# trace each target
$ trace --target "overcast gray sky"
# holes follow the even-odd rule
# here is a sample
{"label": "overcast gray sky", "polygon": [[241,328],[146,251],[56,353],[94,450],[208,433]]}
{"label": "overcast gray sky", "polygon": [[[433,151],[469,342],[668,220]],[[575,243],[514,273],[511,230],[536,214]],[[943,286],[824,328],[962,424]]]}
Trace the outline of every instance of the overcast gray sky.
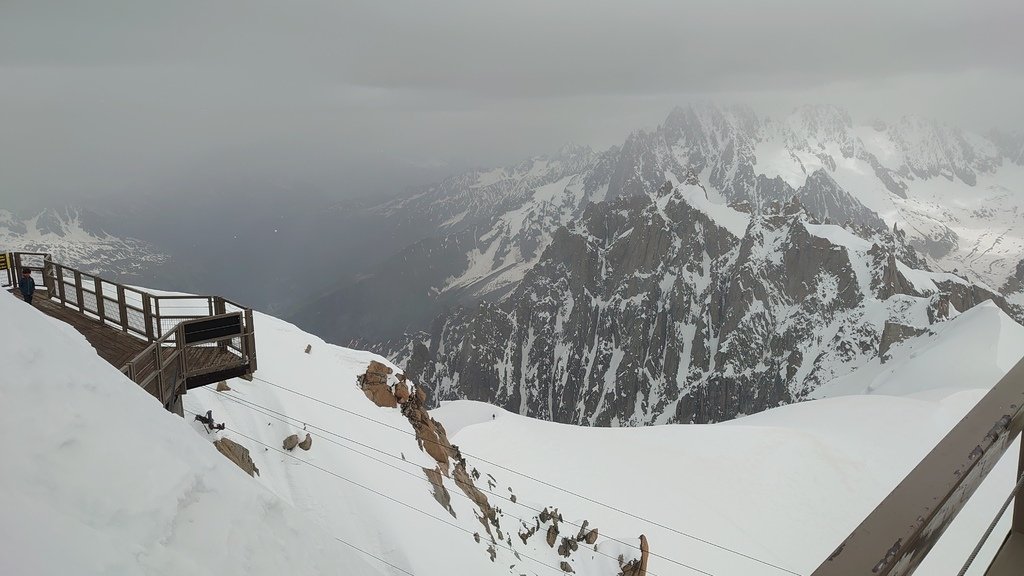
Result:
{"label": "overcast gray sky", "polygon": [[674,105],[697,99],[737,101],[775,112],[809,101],[845,105],[857,118],[922,113],[971,128],[1024,128],[1024,3],[1019,0],[800,1],[796,0],[561,0],[370,0],[0,0],[0,202],[80,200],[103,194],[202,190],[233,194],[287,190],[352,195],[388,190],[465,166],[502,164],[555,149],[569,140],[601,148],[620,142],[631,129],[656,126]]}

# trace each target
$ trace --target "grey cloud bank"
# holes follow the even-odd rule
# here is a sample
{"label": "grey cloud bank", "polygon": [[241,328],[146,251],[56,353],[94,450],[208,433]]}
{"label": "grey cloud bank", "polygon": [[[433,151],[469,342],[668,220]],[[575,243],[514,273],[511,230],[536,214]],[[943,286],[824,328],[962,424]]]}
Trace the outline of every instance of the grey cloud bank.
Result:
{"label": "grey cloud bank", "polygon": [[681,2],[659,1],[392,2],[239,0],[154,2],[133,0],[60,1],[8,0],[0,5],[0,197],[4,204],[74,201],[112,194],[183,193],[225,194],[303,192],[347,196],[383,192],[440,175],[439,169],[503,163],[556,148],[568,140],[604,147],[620,141],[632,129],[657,124],[673,105],[696,99],[739,101],[776,111],[810,100],[836,103],[863,117],[923,113],[973,128],[1024,128],[1024,44],[1018,32],[1024,21],[1024,3],[1007,1],[805,2]]}

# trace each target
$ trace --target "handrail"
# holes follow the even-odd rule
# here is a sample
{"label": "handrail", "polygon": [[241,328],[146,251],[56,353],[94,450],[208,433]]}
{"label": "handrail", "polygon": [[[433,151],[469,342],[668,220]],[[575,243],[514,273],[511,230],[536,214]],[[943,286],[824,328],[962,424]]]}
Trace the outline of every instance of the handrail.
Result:
{"label": "handrail", "polygon": [[[222,369],[246,366],[250,375],[256,369],[255,350],[250,346],[254,339],[251,317],[242,312],[234,312],[198,320],[194,319],[180,323],[177,328],[153,342],[123,367],[122,372],[156,397],[169,408],[188,387],[188,379],[211,370],[209,365],[193,366],[189,358],[189,351],[202,348],[218,350],[220,360],[216,368]],[[190,343],[184,335],[187,326],[213,319],[234,319],[243,330],[239,333],[213,337]],[[228,357],[236,357],[234,362],[224,362]]]}
{"label": "handrail", "polygon": [[[226,298],[210,295],[155,295],[138,288],[107,280],[95,275],[52,261],[50,254],[41,252],[12,252],[14,282],[24,268],[41,274],[41,285],[46,289],[50,298],[59,301],[63,306],[76,309],[81,313],[92,316],[103,324],[117,328],[124,332],[153,342],[174,329],[180,320],[215,316],[228,312],[243,312],[250,309]],[[191,306],[182,306],[182,302],[194,302]],[[26,262],[27,258],[35,258],[35,263]]]}
{"label": "handrail", "polygon": [[[1024,359],[1018,362],[936,446],[815,571],[811,576],[908,576],[912,574],[988,474],[1024,429]],[[1011,535],[1024,538],[1024,495],[1017,495]],[[1022,446],[1018,474],[1024,473],[1024,446]],[[1021,574],[1017,571],[1003,573]]]}

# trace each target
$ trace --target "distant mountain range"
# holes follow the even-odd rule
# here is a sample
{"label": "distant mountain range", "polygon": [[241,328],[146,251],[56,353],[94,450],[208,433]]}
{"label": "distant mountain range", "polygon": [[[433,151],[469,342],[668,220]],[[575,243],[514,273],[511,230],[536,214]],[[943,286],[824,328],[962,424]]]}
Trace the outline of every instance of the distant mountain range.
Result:
{"label": "distant mountain range", "polygon": [[337,342],[359,342],[391,354],[441,400],[465,398],[489,401],[521,413],[557,421],[604,425],[718,421],[804,398],[821,383],[855,369],[895,341],[927,332],[929,326],[991,297],[1017,320],[1022,320],[1019,272],[1024,255],[1024,170],[1020,137],[1001,134],[979,135],[911,116],[892,124],[855,125],[845,111],[829,106],[802,106],[783,119],[763,118],[744,108],[709,106],[678,107],[656,130],[635,132],[620,146],[601,152],[574,146],[509,167],[465,173],[369,209],[396,228],[415,226],[437,230],[386,259],[359,279],[306,304],[293,316],[298,323]]}
{"label": "distant mountain range", "polygon": [[[912,116],[890,125],[855,126],[844,111],[830,106],[805,106],[782,120],[761,118],[745,108],[706,105],[675,109],[656,130],[634,132],[622,145],[603,152],[571,146],[552,157],[538,157],[510,167],[464,173],[368,210],[395,229],[434,230],[365,271],[361,280],[345,284],[312,301],[293,316],[301,323],[337,341],[385,339],[424,327],[444,308],[503,297],[539,260],[557,228],[579,218],[588,204],[628,197],[653,195],[662,185],[694,174],[716,204],[747,204],[754,214],[797,197],[808,213],[823,222],[890,228],[897,224],[931,269],[954,272],[997,291],[1024,257],[1024,138],[1001,134],[985,137]],[[337,311],[336,316],[317,313],[325,307]]]}
{"label": "distant mountain range", "polygon": [[151,244],[135,238],[114,236],[105,230],[99,216],[81,209],[67,207],[59,209],[49,209],[30,215],[17,215],[0,209],[0,250],[51,253],[55,261],[90,272],[128,282],[144,282],[148,280],[161,278],[160,270],[167,264],[167,255]]}
{"label": "distant mountain range", "polygon": [[507,167],[474,170],[388,198],[325,204],[291,199],[239,202],[213,196],[189,204],[163,197],[132,208],[130,218],[117,217],[118,206],[96,220],[72,209],[23,218],[0,216],[0,240],[12,245],[47,246],[76,262],[125,274],[128,263],[172,277],[155,285],[226,295],[289,318],[332,342],[371,348],[395,358],[438,399],[483,399],[519,413],[566,422],[602,425],[723,420],[807,397],[824,381],[853,371],[901,339],[927,334],[933,325],[989,298],[1020,322],[1024,318],[1024,135],[1018,132],[977,134],[911,115],[892,123],[855,124],[843,109],[804,105],[783,118],[765,118],[744,107],[697,105],[673,110],[658,128],[633,132],[622,144],[601,152],[575,145]]}

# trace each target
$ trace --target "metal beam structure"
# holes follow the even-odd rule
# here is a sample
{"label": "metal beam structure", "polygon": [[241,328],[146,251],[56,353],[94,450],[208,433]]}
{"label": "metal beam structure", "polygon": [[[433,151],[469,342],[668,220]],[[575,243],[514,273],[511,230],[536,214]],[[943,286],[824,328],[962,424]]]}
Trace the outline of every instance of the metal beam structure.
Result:
{"label": "metal beam structure", "polygon": [[[1020,434],[1024,425],[1024,359],[1022,359],[996,385],[935,447],[921,462],[838,547],[811,576],[907,576],[913,573],[984,479]],[[1024,572],[1024,496],[1018,494],[1014,506],[1013,528],[996,559],[989,568],[988,576],[1021,576]],[[1024,473],[1024,447],[1020,455],[1020,468]]]}

